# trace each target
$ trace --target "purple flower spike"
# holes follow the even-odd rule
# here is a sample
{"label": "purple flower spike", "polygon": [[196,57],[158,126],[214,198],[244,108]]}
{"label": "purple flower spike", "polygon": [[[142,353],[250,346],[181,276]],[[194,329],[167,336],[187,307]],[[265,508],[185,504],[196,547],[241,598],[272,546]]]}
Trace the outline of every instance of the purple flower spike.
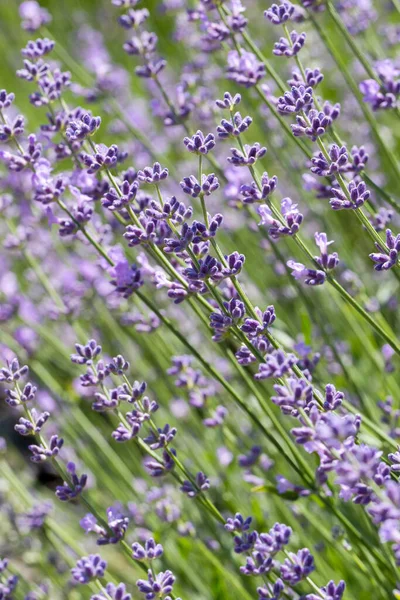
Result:
{"label": "purple flower spike", "polygon": [[143,561],[152,560],[156,559],[162,556],[163,552],[163,548],[161,544],[156,544],[153,538],[146,540],[144,547],[138,543],[132,544],[132,555],[135,560]]}
{"label": "purple flower spike", "polygon": [[400,234],[394,235],[390,229],[387,229],[386,234],[386,244],[390,252],[388,252],[384,249],[377,243],[375,245],[379,251],[379,253],[373,253],[369,255],[371,259],[375,262],[374,269],[377,271],[388,270],[397,265],[400,249]]}
{"label": "purple flower spike", "polygon": [[231,121],[225,120],[227,119],[222,119],[219,126],[217,126],[217,131],[219,139],[226,139],[230,137],[236,137],[240,135],[246,131],[250,127],[252,120],[250,116],[246,116],[245,118],[242,118],[240,113],[236,112],[232,117]]}
{"label": "purple flower spike", "polygon": [[22,28],[29,32],[33,32],[39,29],[44,25],[48,24],[51,20],[51,16],[47,10],[39,5],[39,3],[35,0],[26,0],[22,2],[19,8],[19,14],[22,20],[21,24]]}
{"label": "purple flower spike", "polygon": [[224,527],[230,532],[243,532],[248,531],[252,522],[252,517],[244,518],[240,513],[236,513],[234,517],[228,518]]}
{"label": "purple flower spike", "polygon": [[79,119],[73,119],[69,121],[65,131],[67,138],[71,141],[82,141],[88,137],[93,135],[99,129],[101,122],[101,117],[94,117],[89,113],[82,113]]}
{"label": "purple flower spike", "polygon": [[273,3],[270,8],[264,11],[264,15],[272,24],[276,25],[280,25],[284,23],[290,19],[293,15],[295,8],[293,4],[287,0],[283,0],[282,4],[278,5]]}
{"label": "purple flower spike", "polygon": [[306,40],[306,35],[304,32],[299,35],[294,29],[290,34],[291,43],[285,37],[281,37],[279,41],[275,43],[273,53],[277,56],[282,56],[289,57],[296,56],[300,51],[304,45]]}
{"label": "purple flower spike", "polygon": [[313,103],[313,89],[310,87],[306,87],[302,85],[292,87],[290,92],[285,92],[285,94],[279,98],[277,106],[279,113],[285,115],[296,113],[309,109]]}
{"label": "purple flower spike", "polygon": [[113,583],[108,583],[105,588],[105,594],[102,593],[91,596],[91,600],[131,600],[132,596],[126,592],[126,587],[124,583],[119,583],[117,586]]}
{"label": "purple flower spike", "polygon": [[54,41],[47,38],[39,38],[34,41],[28,41],[27,46],[20,51],[23,57],[33,60],[41,57],[50,53],[53,49],[55,45]]}
{"label": "purple flower spike", "polygon": [[97,344],[96,340],[92,339],[85,345],[75,344],[75,348],[78,354],[72,354],[70,358],[73,363],[78,364],[85,364],[89,366],[92,365],[93,361],[102,351],[102,347]]}
{"label": "purple flower spike", "polygon": [[88,583],[91,579],[103,577],[107,566],[107,562],[102,559],[100,555],[97,554],[82,558],[77,561],[76,567],[71,569],[71,573],[75,581],[79,583],[84,584]]}
{"label": "purple flower spike", "polygon": [[188,151],[193,153],[207,155],[215,146],[215,136],[210,133],[205,136],[200,129],[191,138],[185,137],[183,141]]}
{"label": "purple flower spike", "polygon": [[265,75],[265,67],[263,63],[259,62],[255,55],[244,50],[240,55],[236,50],[231,50],[228,55],[228,59],[227,78],[247,88],[252,87],[258,83]]}
{"label": "purple flower spike", "polygon": [[330,204],[333,210],[354,209],[360,208],[370,197],[370,192],[363,181],[357,182],[354,180],[347,184],[348,194],[344,193],[341,188],[332,188],[332,192],[335,197],[330,199]]}
{"label": "purple flower spike", "polygon": [[195,479],[195,484],[187,480],[183,482],[183,483],[180,489],[184,493],[189,497],[192,498],[196,496],[202,492],[208,490],[210,486],[209,480],[203,472],[197,472]]}
{"label": "purple flower spike", "polygon": [[244,147],[244,152],[241,151],[235,148],[231,148],[232,156],[228,157],[227,161],[236,167],[244,167],[253,165],[261,158],[266,154],[267,150],[265,147],[261,147],[259,143],[257,142],[250,146],[246,144]]}
{"label": "purple flower spike", "polygon": [[175,580],[175,578],[172,572],[168,570],[154,575],[151,570],[149,570],[147,580],[139,579],[136,584],[140,593],[145,594],[146,600],[152,600],[164,597],[172,592],[173,587]]}
{"label": "purple flower spike", "polygon": [[31,460],[37,463],[46,461],[48,458],[52,458],[56,457],[59,453],[64,443],[64,440],[56,435],[53,435],[48,446],[40,445],[30,445],[29,449],[32,453]]}
{"label": "purple flower spike", "polygon": [[9,108],[13,102],[15,98],[15,94],[13,93],[8,93],[5,89],[1,89],[3,90],[0,90],[0,110],[2,110],[6,108]]}
{"label": "purple flower spike", "polygon": [[318,263],[324,270],[329,271],[335,268],[339,263],[338,254],[335,252],[331,254],[328,254],[328,246],[334,242],[332,241],[328,242],[326,233],[315,233],[315,241],[320,250],[320,256],[315,258]]}
{"label": "purple flower spike", "polygon": [[337,173],[344,173],[352,169],[352,165],[350,163],[347,148],[344,146],[340,147],[333,143],[329,150],[329,161],[322,152],[317,153],[311,160],[312,163],[311,172],[321,177],[333,176]]}
{"label": "purple flower spike", "polygon": [[69,462],[67,466],[67,470],[70,480],[69,482],[64,482],[64,484],[56,487],[56,495],[58,499],[64,502],[73,500],[81,494],[86,485],[87,481],[87,475],[83,474],[79,477],[76,473],[76,467],[73,462]]}
{"label": "purple flower spike", "polygon": [[258,596],[258,600],[280,600],[285,587],[281,579],[279,579],[273,584],[272,591],[273,596],[271,593],[271,589],[268,587],[258,587],[257,590]]}
{"label": "purple flower spike", "polygon": [[142,170],[138,171],[138,181],[149,184],[158,185],[160,181],[165,180],[168,176],[168,169],[161,167],[160,163],[155,162],[152,167],[146,167]]}
{"label": "purple flower spike", "polygon": [[340,114],[340,104],[331,105],[327,100],[323,106],[323,110],[319,111],[315,109],[311,109],[308,113],[307,118],[301,115],[297,115],[296,118],[297,123],[291,126],[293,133],[296,137],[307,136],[313,141],[325,134],[327,130],[332,124],[333,121],[337,119]]}
{"label": "purple flower spike", "polygon": [[93,155],[82,152],[80,156],[83,163],[87,168],[88,174],[93,174],[103,169],[109,169],[114,167],[118,160],[118,148],[114,143],[109,147],[103,144],[95,145],[95,154]]}
{"label": "purple flower spike", "polygon": [[232,98],[232,96],[229,92],[225,92],[222,100],[217,99],[216,104],[219,108],[224,109],[228,109],[233,112],[234,107],[238,105],[241,101],[241,95],[239,94],[235,94]]}
{"label": "purple flower spike", "polygon": [[254,181],[250,185],[246,184],[242,185],[240,189],[241,194],[244,196],[243,201],[245,204],[249,204],[263,200],[267,199],[275,190],[277,186],[278,182],[278,178],[275,176],[269,177],[267,172],[264,172],[261,179],[261,191],[258,187]]}
{"label": "purple flower spike", "polygon": [[314,559],[310,552],[307,548],[299,550],[296,554],[290,552],[288,557],[281,566],[281,575],[284,581],[285,581],[291,585],[295,585],[310,574],[314,569],[315,571]]}
{"label": "purple flower spike", "polygon": [[324,78],[324,76],[321,71],[317,68],[313,69],[305,68],[305,81],[299,70],[295,69],[292,72],[292,79],[288,80],[289,85],[293,87],[297,87],[301,85],[308,87],[315,88],[321,83]]}
{"label": "purple flower spike", "polygon": [[270,378],[278,378],[289,372],[293,366],[297,363],[297,359],[295,355],[290,353],[286,354],[283,350],[278,349],[267,355],[265,359],[266,363],[261,363],[259,367],[259,371],[255,376],[255,378],[260,380]]}
{"label": "purple flower spike", "polygon": [[23,134],[24,130],[24,118],[22,115],[18,115],[11,123],[7,123],[0,126],[0,141],[7,142]]}
{"label": "purple flower spike", "polygon": [[287,261],[287,266],[292,270],[292,274],[295,279],[302,281],[307,285],[316,286],[325,283],[326,277],[325,273],[319,270],[306,268],[302,263],[298,263],[292,260]]}

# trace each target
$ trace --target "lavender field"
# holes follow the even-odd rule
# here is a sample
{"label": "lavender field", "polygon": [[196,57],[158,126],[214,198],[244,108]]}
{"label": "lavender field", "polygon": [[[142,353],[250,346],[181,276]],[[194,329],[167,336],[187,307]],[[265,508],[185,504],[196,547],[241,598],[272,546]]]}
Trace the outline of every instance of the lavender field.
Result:
{"label": "lavender field", "polygon": [[0,600],[400,600],[400,296],[400,0],[241,0],[32,0],[4,2],[0,9]]}

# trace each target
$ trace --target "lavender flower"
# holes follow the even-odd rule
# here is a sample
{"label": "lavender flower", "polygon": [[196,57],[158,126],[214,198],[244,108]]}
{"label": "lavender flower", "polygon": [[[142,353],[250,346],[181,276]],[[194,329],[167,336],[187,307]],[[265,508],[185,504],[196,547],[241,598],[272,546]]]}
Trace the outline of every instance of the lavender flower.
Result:
{"label": "lavender flower", "polygon": [[240,54],[235,50],[229,52],[228,59],[227,78],[234,81],[234,82],[247,88],[255,86],[265,75],[265,69],[264,64],[259,62],[254,54],[243,50]]}
{"label": "lavender flower", "polygon": [[136,584],[140,593],[145,594],[146,600],[152,600],[158,598],[166,598],[166,596],[172,592],[173,587],[175,580],[175,578],[172,572],[168,570],[154,575],[151,570],[149,570],[147,580],[139,579]]}
{"label": "lavender flower", "polygon": [[99,128],[101,124],[101,118],[92,116],[88,113],[82,113],[79,119],[73,119],[69,121],[65,131],[67,138],[71,141],[83,141],[88,137],[93,135]]}
{"label": "lavender flower", "polygon": [[279,41],[275,43],[273,53],[277,56],[282,56],[289,57],[296,56],[300,51],[304,45],[306,40],[306,35],[304,32],[299,34],[294,30],[290,32],[290,43],[285,37],[281,37]]}
{"label": "lavender flower", "polygon": [[95,154],[93,155],[85,153],[81,153],[81,159],[83,163],[87,168],[88,174],[96,173],[101,170],[113,168],[116,164],[118,159],[118,147],[114,144],[109,147],[103,144],[95,145]]}
{"label": "lavender flower", "polygon": [[229,109],[231,112],[241,101],[241,95],[239,94],[235,94],[232,98],[232,96],[229,92],[225,92],[222,100],[217,99],[216,102],[217,106],[222,109]]}
{"label": "lavender flower", "polygon": [[194,153],[198,154],[207,155],[215,146],[215,136],[210,133],[205,136],[199,129],[191,138],[185,137],[183,141],[188,151]]}
{"label": "lavender flower", "polygon": [[392,268],[397,265],[398,260],[398,256],[400,249],[400,234],[394,236],[391,230],[387,228],[386,233],[386,244],[388,248],[388,252],[377,243],[375,244],[379,252],[377,253],[372,253],[369,255],[375,264],[373,268],[377,271],[388,270]]}
{"label": "lavender flower", "polygon": [[261,147],[259,143],[257,142],[250,146],[246,144],[244,147],[244,151],[241,151],[235,148],[231,148],[232,156],[228,157],[227,161],[233,165],[233,166],[238,167],[252,166],[261,158],[266,154],[267,150],[265,147]]}
{"label": "lavender flower", "polygon": [[298,551],[297,554],[289,553],[289,558],[285,559],[284,563],[281,567],[281,575],[282,579],[291,585],[295,585],[310,574],[314,569],[315,571],[314,559],[307,547]]}
{"label": "lavender flower", "polygon": [[217,131],[219,139],[226,139],[230,137],[237,137],[246,131],[251,126],[252,120],[250,116],[243,118],[239,112],[236,112],[232,117],[231,121],[225,120],[227,119],[222,119],[219,126],[217,126]]}
{"label": "lavender flower", "polygon": [[311,160],[312,164],[310,171],[321,177],[325,177],[334,175],[337,173],[344,173],[350,170],[351,166],[349,162],[348,152],[345,146],[340,147],[333,143],[329,150],[329,161],[322,152],[317,153]]}
{"label": "lavender flower", "polygon": [[313,91],[312,87],[306,87],[301,84],[298,86],[293,86],[290,92],[285,92],[285,94],[279,98],[277,106],[279,113],[284,115],[296,113],[309,109],[313,103]]}
{"label": "lavender flower", "polygon": [[213,173],[208,175],[202,174],[201,186],[198,181],[194,176],[186,177],[180,182],[182,189],[185,193],[195,198],[199,197],[200,193],[206,196],[210,195],[219,188],[219,182],[216,176]]}
{"label": "lavender flower", "polygon": [[325,102],[323,106],[323,110],[319,111],[315,109],[311,109],[308,113],[306,117],[299,115],[296,116],[297,124],[291,126],[293,133],[296,137],[307,136],[313,141],[325,134],[327,130],[332,124],[333,121],[337,119],[340,113],[340,104],[331,105],[329,102]]}
{"label": "lavender flower", "polygon": [[292,270],[292,274],[295,279],[302,281],[307,285],[315,286],[316,285],[321,285],[326,281],[326,276],[324,272],[319,270],[306,268],[302,263],[298,263],[292,260],[287,261],[287,266]]}
{"label": "lavender flower", "polygon": [[290,235],[291,236],[295,235],[299,230],[304,217],[297,208],[297,204],[294,204],[290,198],[284,198],[281,202],[281,211],[284,223],[274,217],[270,208],[266,205],[260,205],[257,210],[261,217],[260,225],[267,226],[269,235],[274,239],[278,239],[282,236]]}
{"label": "lavender flower", "polygon": [[286,354],[281,350],[274,350],[272,353],[267,355],[265,359],[265,363],[261,363],[259,367],[259,372],[255,376],[256,379],[262,379],[282,377],[285,374],[296,364],[297,360],[293,353]]}
{"label": "lavender flower", "polygon": [[72,462],[68,462],[67,467],[68,481],[65,481],[63,485],[57,486],[56,491],[56,495],[58,499],[64,502],[73,500],[81,494],[86,485],[87,481],[87,475],[83,474],[79,477],[76,473],[76,465]]}
{"label": "lavender flower", "polygon": [[131,600],[132,596],[126,592],[126,587],[124,583],[119,583],[117,586],[113,583],[108,583],[105,588],[105,594],[102,593],[93,595],[90,600],[109,600],[111,597],[111,600]]}
{"label": "lavender flower", "polygon": [[48,446],[40,445],[30,445],[29,449],[32,453],[31,460],[34,462],[43,462],[50,458],[56,457],[59,453],[64,443],[64,440],[56,435],[53,435]]}
{"label": "lavender flower", "polygon": [[152,560],[156,559],[162,556],[163,552],[163,548],[161,544],[157,544],[152,537],[146,541],[144,546],[136,542],[137,543],[132,544],[132,555],[135,560],[145,561]]}
{"label": "lavender flower", "polygon": [[331,188],[335,198],[331,198],[330,204],[333,210],[352,209],[360,208],[370,197],[370,193],[366,186],[366,184],[362,181],[358,183],[353,180],[347,186],[348,190],[346,194],[341,188]]}
{"label": "lavender flower", "polygon": [[165,180],[168,176],[168,168],[162,168],[159,163],[154,163],[152,167],[146,167],[142,170],[138,171],[138,180],[144,183],[156,185],[161,181]]}
{"label": "lavender flower", "polygon": [[26,0],[22,2],[19,8],[19,13],[22,20],[21,24],[22,28],[29,32],[33,32],[39,29],[44,25],[48,24],[51,21],[51,17],[48,11],[44,8],[40,6],[36,0]]}
{"label": "lavender flower", "polygon": [[261,179],[260,190],[255,182],[253,182],[249,185],[245,184],[241,186],[240,191],[244,197],[243,202],[247,204],[251,204],[266,199],[273,193],[277,186],[278,180],[276,176],[269,177],[267,172],[264,172]]}
{"label": "lavender flower", "polygon": [[195,483],[188,480],[184,481],[180,489],[184,493],[189,497],[192,498],[196,496],[200,493],[209,489],[210,485],[209,480],[204,473],[198,472],[195,479]]}
{"label": "lavender flower", "polygon": [[107,566],[107,562],[102,559],[100,555],[97,554],[82,558],[77,561],[76,567],[71,569],[71,573],[75,581],[82,584],[86,584],[92,579],[96,578],[100,578],[104,576]]}
{"label": "lavender flower", "polygon": [[272,4],[270,8],[264,11],[264,15],[272,24],[276,25],[280,25],[284,23],[290,19],[293,15],[295,8],[291,2],[284,0],[280,5]]}

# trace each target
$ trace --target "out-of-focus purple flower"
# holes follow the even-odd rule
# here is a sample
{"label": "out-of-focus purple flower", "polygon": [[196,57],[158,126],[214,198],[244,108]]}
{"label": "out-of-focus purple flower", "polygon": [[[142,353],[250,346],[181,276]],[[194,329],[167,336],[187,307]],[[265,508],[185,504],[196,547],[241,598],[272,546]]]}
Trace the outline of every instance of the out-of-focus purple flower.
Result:
{"label": "out-of-focus purple flower", "polygon": [[240,55],[236,50],[232,50],[228,54],[227,78],[234,81],[234,82],[247,88],[252,87],[258,83],[265,75],[265,67],[263,63],[259,62],[256,56],[248,51],[242,51]]}
{"label": "out-of-focus purple flower", "polygon": [[21,24],[22,28],[29,32],[33,32],[39,29],[44,25],[48,24],[51,20],[51,16],[49,12],[44,8],[40,6],[36,0],[25,0],[19,7],[19,14],[22,20]]}

